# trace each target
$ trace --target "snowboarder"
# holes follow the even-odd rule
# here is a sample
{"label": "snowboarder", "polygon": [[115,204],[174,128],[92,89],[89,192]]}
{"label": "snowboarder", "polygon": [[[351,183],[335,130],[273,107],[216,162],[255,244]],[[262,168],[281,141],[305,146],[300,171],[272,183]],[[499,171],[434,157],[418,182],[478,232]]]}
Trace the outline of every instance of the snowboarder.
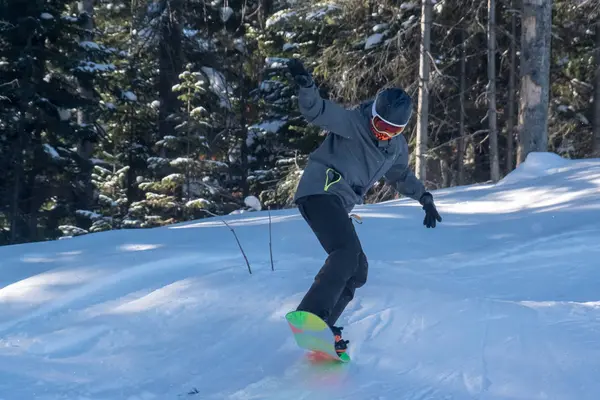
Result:
{"label": "snowboarder", "polygon": [[366,283],[368,271],[368,262],[349,215],[354,206],[362,203],[366,192],[382,177],[400,193],[420,202],[425,212],[423,224],[428,228],[434,228],[442,220],[434,204],[432,194],[426,191],[423,184],[408,167],[408,144],[402,133],[412,114],[412,100],[401,88],[389,88],[381,90],[373,100],[367,101],[352,109],[347,109],[336,103],[322,98],[311,76],[298,59],[290,59],[286,65],[298,88],[298,103],[300,111],[308,122],[328,131],[326,138],[316,150],[311,153],[294,197],[301,214],[315,234],[328,256],[297,309],[311,312],[319,316],[332,328],[337,353],[345,352],[349,341],[342,339],[341,330],[335,323],[349,302],[354,298],[355,290]]}

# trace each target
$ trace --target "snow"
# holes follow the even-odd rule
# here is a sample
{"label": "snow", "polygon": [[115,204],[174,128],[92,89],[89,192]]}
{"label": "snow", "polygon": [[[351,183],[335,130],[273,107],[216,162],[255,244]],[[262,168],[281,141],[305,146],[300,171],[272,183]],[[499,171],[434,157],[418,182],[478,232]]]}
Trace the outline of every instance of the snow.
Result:
{"label": "snow", "polygon": [[245,54],[247,50],[244,38],[235,38],[234,41],[234,47],[241,53]]}
{"label": "snow", "polygon": [[90,158],[89,160],[92,164],[97,165],[109,165],[111,164],[107,161],[102,159],[96,158]]}
{"label": "snow", "polygon": [[212,68],[208,67],[201,67],[202,71],[205,73],[209,80],[212,91],[218,96],[220,97],[220,106],[229,109],[231,108],[230,94],[234,92],[231,85],[227,85],[225,76],[220,72]]}
{"label": "snow", "polygon": [[81,41],[79,44],[79,46],[84,48],[88,50],[97,50],[97,51],[101,50],[101,49],[100,45],[95,42],[91,41]]}
{"label": "snow", "polygon": [[339,11],[342,9],[337,4],[330,2],[326,2],[324,3],[317,3],[312,6],[317,8],[313,11],[308,13],[306,17],[307,20],[311,20],[323,18],[325,16],[329,13],[335,11]]}
{"label": "snow", "polygon": [[185,167],[194,163],[194,160],[188,157],[178,157],[170,162],[170,165],[174,167]]}
{"label": "snow", "polygon": [[[274,268],[271,272],[269,253],[269,217],[267,211],[240,213],[153,229],[113,231],[80,236],[58,241],[0,247],[0,399],[5,400],[30,399],[140,400],[357,399],[467,399],[590,400],[600,398],[600,327],[599,260],[600,159],[564,160],[550,154],[531,154],[527,160],[498,184],[480,184],[433,191],[443,222],[433,230],[422,226],[423,209],[409,198],[355,208],[363,223],[355,226],[369,260],[369,278],[340,320],[353,362],[332,368],[309,366],[304,352],[296,346],[283,315],[296,307],[324,260],[325,253],[295,208],[271,211]],[[233,227],[253,269],[250,275],[232,233],[223,220]]]}
{"label": "snow", "polygon": [[216,167],[227,168],[228,167],[227,163],[220,161],[207,159],[202,161],[204,164],[214,166],[212,167]]}
{"label": "snow", "polygon": [[257,197],[253,196],[249,196],[244,199],[244,201],[245,205],[256,211],[260,211],[262,209],[262,205]]}
{"label": "snow", "polygon": [[264,121],[258,124],[252,125],[248,127],[247,135],[246,144],[249,147],[253,145],[256,138],[264,136],[266,132],[277,133],[288,121],[284,119],[275,119],[271,120]]}
{"label": "snow", "polygon": [[183,32],[186,37],[193,37],[200,33],[199,32],[198,30],[191,29],[185,28],[184,27]]}
{"label": "snow", "polygon": [[157,14],[161,12],[161,7],[160,3],[152,3],[147,6],[147,10],[148,14]]}
{"label": "snow", "polygon": [[275,25],[286,21],[286,20],[296,16],[298,12],[294,11],[290,11],[289,9],[285,9],[276,12],[269,17],[266,21],[266,27],[268,28]]}
{"label": "snow", "polygon": [[116,110],[117,107],[112,103],[110,102],[105,102],[104,100],[100,100],[99,103],[105,106],[107,109],[112,110]]}
{"label": "snow", "polygon": [[311,4],[310,9],[306,11],[304,15],[296,11],[289,9],[282,9],[272,14],[266,21],[266,27],[268,28],[276,25],[285,23],[294,18],[304,19],[306,21],[313,21],[321,19],[328,15],[330,13],[341,10],[340,6],[332,2],[321,2],[319,3]]}
{"label": "snow", "polygon": [[234,12],[232,8],[227,6],[228,7],[221,7],[220,10],[220,15],[222,22],[227,22],[231,16]]}
{"label": "snow", "polygon": [[208,112],[204,107],[200,106],[195,108],[190,111],[190,115],[193,116],[200,117],[208,114]]}
{"label": "snow", "polygon": [[76,210],[76,214],[90,219],[94,221],[95,220],[102,218],[102,215],[99,214],[92,211],[86,210]]}
{"label": "snow", "polygon": [[54,16],[52,14],[45,12],[41,14],[40,17],[41,18],[45,20],[53,20],[54,18]]}
{"label": "snow", "polygon": [[417,25],[418,23],[418,22],[417,18],[413,15],[411,15],[407,20],[401,23],[401,24],[404,29],[408,29],[409,27],[413,27]]}
{"label": "snow", "polygon": [[169,145],[169,144],[177,141],[178,140],[176,136],[170,135],[165,135],[162,139],[156,142],[156,145],[159,146],[165,146]]}
{"label": "snow", "polygon": [[299,47],[300,45],[297,43],[284,43],[282,47],[282,51],[287,51],[295,49]]}
{"label": "snow", "polygon": [[68,15],[62,15],[61,18],[66,21],[68,22],[75,23],[79,21],[79,19],[77,17]]}
{"label": "snow", "polygon": [[365,44],[365,50],[369,49],[375,46],[381,42],[383,38],[383,34],[379,33],[377,33],[368,37]]}
{"label": "snow", "polygon": [[162,178],[162,183],[179,182],[184,182],[185,178],[183,174],[177,173],[172,173]]}
{"label": "snow", "polygon": [[216,50],[218,48],[216,44],[216,39],[214,38],[210,39],[202,38],[198,38],[197,41],[198,46],[201,51],[205,51],[207,52]]}
{"label": "snow", "polygon": [[283,69],[287,68],[287,62],[290,60],[286,58],[274,57],[267,57],[265,60],[265,67],[272,69],[278,68],[279,69]]}
{"label": "snow", "polygon": [[109,197],[105,195],[101,194],[99,194],[99,203],[105,205],[114,207],[118,206],[118,203]]}
{"label": "snow", "polygon": [[400,9],[405,10],[410,10],[414,9],[418,7],[418,4],[415,2],[405,2],[400,5]]}
{"label": "snow", "polygon": [[90,72],[98,72],[96,71],[104,72],[113,71],[116,69],[115,65],[110,63],[108,64],[91,62],[89,61],[81,61],[79,66],[75,69]]}
{"label": "snow", "polygon": [[58,113],[61,121],[68,121],[71,117],[72,113],[72,109],[57,108]]}
{"label": "snow", "polygon": [[123,91],[122,93],[122,97],[130,101],[137,101],[137,97],[133,92],[129,91]]}
{"label": "snow", "polygon": [[205,199],[201,198],[192,200],[186,202],[186,207],[191,208],[204,208],[208,207],[211,203],[211,202]]}
{"label": "snow", "polygon": [[52,146],[48,144],[43,144],[44,151],[54,159],[59,159],[61,158],[57,150]]}
{"label": "snow", "polygon": [[375,25],[372,29],[373,31],[374,32],[381,32],[387,30],[389,26],[390,25],[386,23],[383,23]]}
{"label": "snow", "polygon": [[255,129],[262,130],[275,133],[283,126],[287,123],[287,119],[273,119],[275,120],[270,120],[264,121],[258,124],[249,126],[248,129]]}

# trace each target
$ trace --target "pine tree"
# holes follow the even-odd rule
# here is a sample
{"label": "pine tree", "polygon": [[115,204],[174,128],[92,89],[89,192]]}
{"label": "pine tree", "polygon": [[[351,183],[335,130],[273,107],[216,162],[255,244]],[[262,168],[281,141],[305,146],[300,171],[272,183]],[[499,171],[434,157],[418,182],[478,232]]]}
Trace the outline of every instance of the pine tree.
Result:
{"label": "pine tree", "polygon": [[4,209],[10,228],[10,242],[14,243],[58,236],[60,225],[67,225],[75,219],[74,206],[86,193],[86,183],[82,178],[82,171],[87,168],[86,160],[75,151],[80,137],[97,140],[98,131],[80,123],[73,116],[78,109],[84,109],[92,115],[97,109],[97,101],[82,97],[71,80],[85,67],[81,58],[78,21],[66,14],[68,2],[57,0],[28,2],[8,1],[0,3],[0,14],[3,20],[0,28],[2,92],[2,108],[12,121],[2,124],[6,173],[2,188]]}

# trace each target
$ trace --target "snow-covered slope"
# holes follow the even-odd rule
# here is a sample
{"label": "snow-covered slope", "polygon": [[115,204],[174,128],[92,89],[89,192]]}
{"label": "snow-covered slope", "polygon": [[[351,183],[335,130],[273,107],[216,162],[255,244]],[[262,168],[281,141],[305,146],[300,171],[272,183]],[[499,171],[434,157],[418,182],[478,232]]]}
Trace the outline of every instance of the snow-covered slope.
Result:
{"label": "snow-covered slope", "polygon": [[441,190],[434,193],[444,221],[434,230],[422,227],[423,212],[415,201],[406,199],[356,208],[364,223],[356,226],[370,261],[369,281],[341,318],[353,363],[335,368],[318,368],[307,363],[305,355],[294,343],[283,316],[298,303],[326,255],[295,209],[272,212],[274,273],[269,261],[267,212],[227,216],[248,255],[254,273],[250,275],[231,232],[218,218],[158,229],[109,232],[60,241],[0,248],[0,399],[138,400],[161,399],[219,400],[372,399],[542,399],[597,400],[600,393],[600,160],[567,161],[550,154],[532,154],[524,164],[497,185],[480,185]]}

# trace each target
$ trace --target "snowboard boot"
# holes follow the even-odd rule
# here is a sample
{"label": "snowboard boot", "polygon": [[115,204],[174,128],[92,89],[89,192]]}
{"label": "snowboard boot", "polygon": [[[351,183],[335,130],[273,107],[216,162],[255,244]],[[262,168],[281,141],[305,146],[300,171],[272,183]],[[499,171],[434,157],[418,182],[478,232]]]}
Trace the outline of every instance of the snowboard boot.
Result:
{"label": "snowboard boot", "polygon": [[346,352],[348,342],[350,341],[342,339],[342,335],[341,331],[343,330],[343,327],[339,327],[331,326],[332,331],[334,335],[335,345],[335,349],[338,355],[339,355]]}

